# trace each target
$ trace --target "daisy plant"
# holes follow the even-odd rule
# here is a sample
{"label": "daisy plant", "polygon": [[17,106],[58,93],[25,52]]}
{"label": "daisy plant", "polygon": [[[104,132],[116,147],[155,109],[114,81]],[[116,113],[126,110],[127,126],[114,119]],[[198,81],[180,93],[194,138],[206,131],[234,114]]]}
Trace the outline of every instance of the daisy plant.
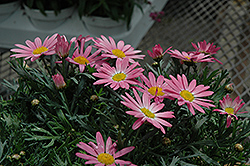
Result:
{"label": "daisy plant", "polygon": [[[68,41],[64,34],[54,34],[43,41],[37,36],[34,41],[26,40],[26,45],[16,44],[12,51],[10,66],[18,75],[13,84],[7,81],[2,82],[12,92],[8,99],[0,97],[0,129],[1,133],[0,146],[0,165],[58,165],[62,166],[71,165],[119,166],[152,165],[229,165],[246,164],[250,156],[250,144],[249,140],[250,130],[249,112],[239,110],[245,107],[243,100],[238,97],[234,100],[229,97],[229,93],[234,93],[234,88],[227,71],[220,68],[215,70],[209,67],[209,63],[218,61],[211,56],[219,50],[212,44],[200,41],[193,51],[180,51],[171,47],[164,49],[157,43],[148,54],[155,61],[154,65],[150,65],[144,59],[145,66],[139,63],[145,56],[138,50],[121,40],[116,43],[114,38],[105,36],[95,37],[81,35],[73,37]],[[231,119],[236,119],[235,124]],[[216,111],[223,115],[219,115]]]}

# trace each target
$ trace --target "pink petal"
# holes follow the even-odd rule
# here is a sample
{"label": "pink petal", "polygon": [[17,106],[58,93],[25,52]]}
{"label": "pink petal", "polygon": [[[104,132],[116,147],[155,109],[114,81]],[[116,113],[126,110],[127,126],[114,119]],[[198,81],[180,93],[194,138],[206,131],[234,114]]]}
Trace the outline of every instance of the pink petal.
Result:
{"label": "pink petal", "polygon": [[77,146],[85,151],[90,154],[97,157],[97,154],[92,147],[91,147],[85,143],[81,142],[80,141],[78,145],[77,143]]}
{"label": "pink petal", "polygon": [[135,147],[131,146],[132,147],[128,147],[124,148],[116,153],[115,152],[114,158],[118,158],[132,151]]}
{"label": "pink petal", "polygon": [[144,122],[145,120],[142,118],[138,118],[140,119],[136,120],[132,127],[133,130],[135,130],[139,128]]}
{"label": "pink petal", "polygon": [[105,144],[104,146],[104,141],[102,136],[100,132],[97,132],[96,134],[96,138],[98,149],[100,149],[101,153],[104,153],[104,148]]}
{"label": "pink petal", "polygon": [[86,154],[80,153],[76,153],[75,155],[83,159],[88,160],[97,160],[97,158]]}

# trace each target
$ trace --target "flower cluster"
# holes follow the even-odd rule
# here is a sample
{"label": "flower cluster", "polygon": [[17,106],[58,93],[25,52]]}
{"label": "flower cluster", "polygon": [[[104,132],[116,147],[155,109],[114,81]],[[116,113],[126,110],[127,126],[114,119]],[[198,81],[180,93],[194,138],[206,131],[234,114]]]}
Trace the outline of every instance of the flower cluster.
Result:
{"label": "flower cluster", "polygon": [[158,12],[151,12],[149,16],[154,20],[158,22],[162,22],[161,21],[165,13],[164,11],[160,11]]}
{"label": "flower cluster", "polygon": [[[207,114],[211,117],[217,115],[213,115],[213,111],[218,111],[222,114],[226,114],[227,128],[230,128],[232,116],[238,120],[237,114],[244,104],[238,97],[233,101],[228,94],[224,97],[227,92],[220,93],[214,88],[215,84],[211,77],[207,77],[206,73],[199,77],[196,65],[200,63],[219,62],[214,56],[219,49],[213,43],[199,42],[197,47],[193,42],[192,44],[195,50],[188,52],[170,48],[165,49],[165,52],[159,43],[152,48],[152,52],[148,50],[147,53],[155,62],[160,63],[156,71],[151,67],[148,69],[142,67],[138,61],[145,57],[140,50],[136,50],[130,45],[121,40],[116,43],[112,37],[105,38],[105,36],[97,37],[84,36],[73,37],[69,42],[64,35],[55,34],[50,37],[48,36],[43,42],[37,37],[34,42],[27,40],[26,45],[16,44],[18,48],[10,49],[14,53],[10,57],[29,59],[33,62],[44,58],[50,59],[51,55],[56,55],[56,60],[52,61],[57,65],[62,65],[61,69],[55,68],[49,72],[50,77],[44,85],[48,82],[53,82],[56,89],[55,93],[59,92],[60,97],[68,100],[69,96],[78,97],[79,93],[73,95],[71,90],[66,97],[67,86],[73,82],[77,85],[83,85],[78,88],[81,92],[87,81],[81,77],[85,74],[92,79],[91,85],[105,89],[113,94],[119,98],[112,103],[116,108],[124,111],[112,119],[112,121],[119,116],[132,119],[128,122],[133,124],[126,124],[134,130],[150,126],[149,133],[159,131],[164,135],[175,132],[171,129],[181,124],[174,119],[180,119],[184,121],[197,115],[196,110],[203,115]],[[134,146],[123,148],[118,148],[117,142],[113,143],[109,136],[105,145],[99,129],[96,135],[96,144],[92,142],[87,143],[79,142],[77,146],[88,153],[76,153],[76,156],[86,160],[85,164],[108,165],[135,165],[131,162],[117,159],[137,148]],[[167,56],[168,53],[178,67],[174,72],[163,70],[161,65],[163,61],[163,56]],[[66,108],[68,116],[76,114],[69,111],[75,106],[80,107],[76,111],[83,109],[81,104],[75,102],[75,97],[71,106]],[[98,102],[99,99],[105,101],[101,96],[101,90],[95,97],[91,97],[91,102]],[[151,13],[151,17],[158,21],[164,13],[160,12],[158,13]],[[96,108],[90,108],[89,116],[93,110],[98,110],[101,104]],[[85,102],[89,105],[89,101],[83,100]],[[39,101],[34,105],[39,106]],[[193,68],[194,74],[190,73]],[[104,105],[111,105],[109,102]],[[79,121],[77,118],[70,118]],[[73,69],[73,74],[69,70]],[[132,116],[136,118],[135,122]]]}

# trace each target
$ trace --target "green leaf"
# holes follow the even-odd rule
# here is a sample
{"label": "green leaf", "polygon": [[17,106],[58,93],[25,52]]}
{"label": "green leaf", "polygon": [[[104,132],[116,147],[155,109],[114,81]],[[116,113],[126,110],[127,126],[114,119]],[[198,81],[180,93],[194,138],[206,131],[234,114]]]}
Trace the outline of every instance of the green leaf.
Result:
{"label": "green leaf", "polygon": [[190,146],[191,150],[196,154],[198,155],[205,161],[209,164],[217,165],[220,166],[220,164],[209,157],[205,154],[201,152],[193,146]]}
{"label": "green leaf", "polygon": [[147,67],[158,77],[159,76],[158,72],[151,67],[148,63],[146,63]]}
{"label": "green leaf", "polygon": [[[175,157],[175,155],[172,160],[172,161],[169,166],[176,166],[177,162],[181,159],[179,157]],[[162,157],[161,159],[163,160]]]}
{"label": "green leaf", "polygon": [[202,118],[203,119],[198,120],[195,126],[196,131],[197,130],[207,121],[208,117],[209,116],[206,116]]}
{"label": "green leaf", "polygon": [[50,143],[44,146],[41,147],[45,148],[48,148],[54,145],[55,139],[51,139]]}
{"label": "green leaf", "polygon": [[63,110],[57,110],[57,114],[59,119],[60,119],[63,124],[63,125],[67,130],[71,130],[72,128],[71,124],[69,122],[66,118],[63,112],[61,111]]}
{"label": "green leaf", "polygon": [[[0,160],[1,158],[2,157],[4,148],[7,143],[7,141],[6,139],[4,143],[3,144],[0,140]],[[1,164],[1,160],[0,162]]]}
{"label": "green leaf", "polygon": [[180,160],[179,163],[181,166],[196,166],[198,165],[191,164]]}
{"label": "green leaf", "polygon": [[237,114],[237,117],[250,118],[250,112],[248,113]]}

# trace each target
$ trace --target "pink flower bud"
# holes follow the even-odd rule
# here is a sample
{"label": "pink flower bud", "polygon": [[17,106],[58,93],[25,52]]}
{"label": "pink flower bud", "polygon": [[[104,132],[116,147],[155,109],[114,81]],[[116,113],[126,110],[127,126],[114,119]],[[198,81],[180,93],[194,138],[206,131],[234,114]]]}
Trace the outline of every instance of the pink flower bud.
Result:
{"label": "pink flower bud", "polygon": [[156,45],[152,48],[152,52],[148,51],[150,50],[147,51],[150,56],[155,60],[157,61],[161,60],[164,54],[170,49],[172,48],[170,46],[164,53],[162,48],[159,43],[158,45]]}
{"label": "pink flower bud", "polygon": [[162,16],[166,13],[164,11],[160,11],[159,14],[159,15],[163,15]]}
{"label": "pink flower bud", "polygon": [[62,75],[61,74],[57,74],[53,76],[52,75],[53,82],[54,80],[55,85],[57,88],[58,89],[64,88],[66,86],[66,82],[65,84],[64,79]]}

